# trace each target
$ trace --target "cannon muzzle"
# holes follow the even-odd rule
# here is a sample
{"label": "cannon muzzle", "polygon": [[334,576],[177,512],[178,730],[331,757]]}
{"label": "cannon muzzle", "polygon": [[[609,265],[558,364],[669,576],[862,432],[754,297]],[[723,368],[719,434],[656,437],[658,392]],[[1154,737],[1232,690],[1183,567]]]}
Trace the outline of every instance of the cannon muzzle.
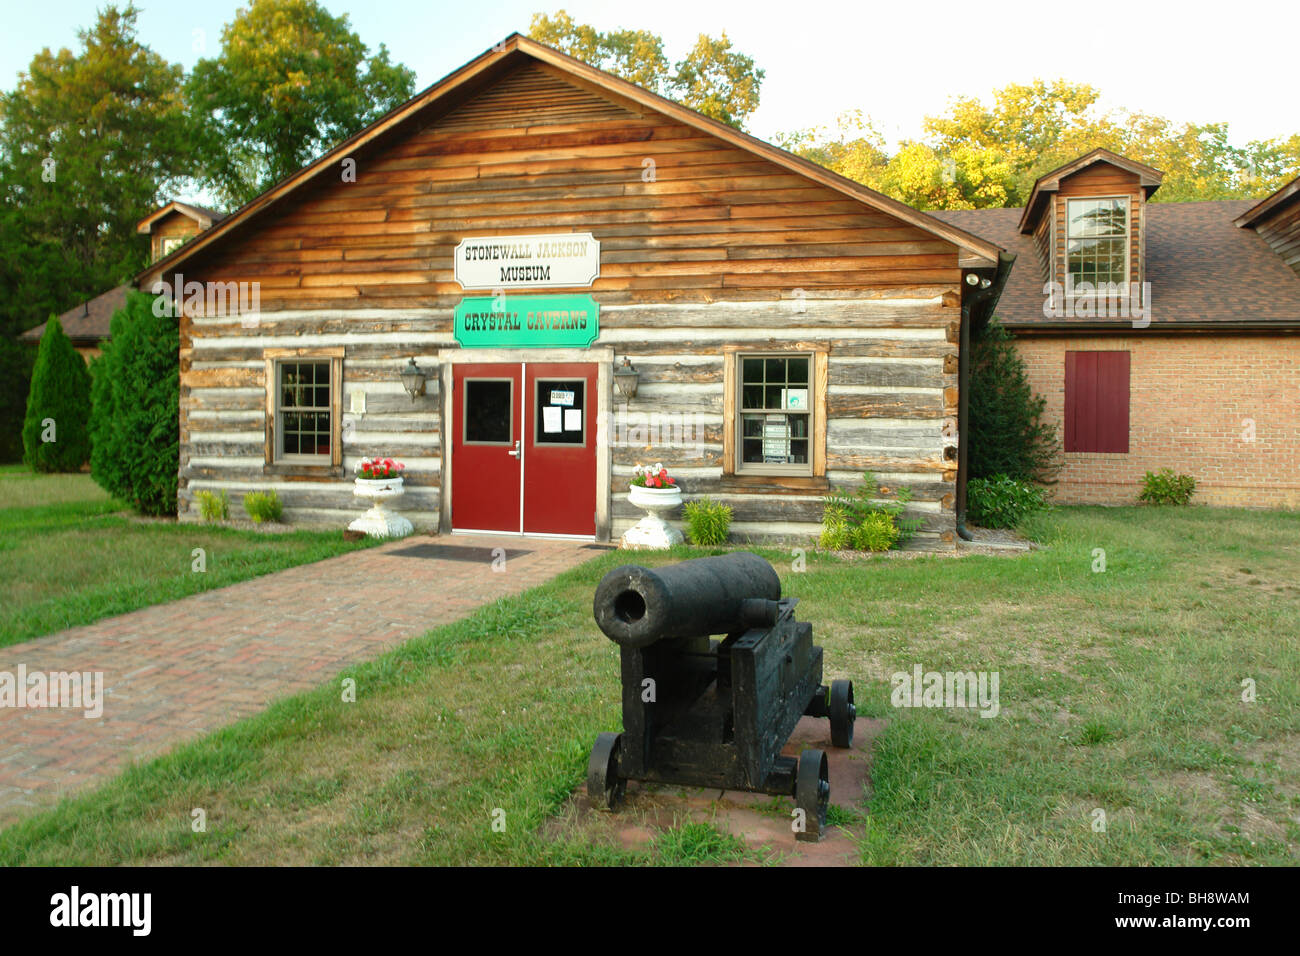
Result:
{"label": "cannon muzzle", "polygon": [[594,599],[594,617],[602,632],[621,647],[640,648],[668,638],[688,638],[725,634],[775,624],[782,589],[777,574],[767,561],[750,552],[735,552],[726,555],[694,559],[655,569],[626,564],[608,572],[597,587]]}

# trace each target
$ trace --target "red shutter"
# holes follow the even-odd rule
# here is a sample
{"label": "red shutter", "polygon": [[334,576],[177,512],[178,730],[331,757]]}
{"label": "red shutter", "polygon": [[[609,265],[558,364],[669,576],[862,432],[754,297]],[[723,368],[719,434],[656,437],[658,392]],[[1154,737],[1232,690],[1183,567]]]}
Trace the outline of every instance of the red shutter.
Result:
{"label": "red shutter", "polygon": [[1129,399],[1130,353],[1117,351],[1085,352],[1066,351],[1065,360],[1065,452],[1129,453]]}

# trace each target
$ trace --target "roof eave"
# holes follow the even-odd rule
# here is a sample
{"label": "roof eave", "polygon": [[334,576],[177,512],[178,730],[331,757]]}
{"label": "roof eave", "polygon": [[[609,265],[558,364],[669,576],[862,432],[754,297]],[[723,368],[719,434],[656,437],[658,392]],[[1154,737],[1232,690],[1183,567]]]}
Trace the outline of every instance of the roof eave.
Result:
{"label": "roof eave", "polygon": [[1233,220],[1238,227],[1253,227],[1257,222],[1278,209],[1283,208],[1293,200],[1300,200],[1300,176],[1293,180],[1252,207]]}

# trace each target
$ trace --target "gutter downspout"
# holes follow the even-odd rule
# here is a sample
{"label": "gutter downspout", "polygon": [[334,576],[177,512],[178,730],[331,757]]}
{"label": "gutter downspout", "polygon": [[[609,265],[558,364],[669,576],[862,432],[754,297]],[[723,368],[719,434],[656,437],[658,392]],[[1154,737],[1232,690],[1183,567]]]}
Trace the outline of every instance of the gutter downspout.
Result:
{"label": "gutter downspout", "polygon": [[963,299],[959,348],[958,467],[956,486],[956,531],[961,540],[972,541],[973,536],[966,526],[967,501],[969,392],[971,336],[972,322],[980,318],[982,326],[991,314],[1002,292],[1016,256],[1010,253],[1001,253],[996,272],[988,287],[979,287],[972,292],[963,291]]}

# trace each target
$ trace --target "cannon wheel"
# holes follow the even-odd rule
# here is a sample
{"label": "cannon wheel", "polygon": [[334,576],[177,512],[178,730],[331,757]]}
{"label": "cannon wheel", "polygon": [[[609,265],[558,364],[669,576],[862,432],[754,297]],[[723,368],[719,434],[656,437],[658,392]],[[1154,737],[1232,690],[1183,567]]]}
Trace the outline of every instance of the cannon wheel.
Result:
{"label": "cannon wheel", "polygon": [[819,842],[825,828],[829,797],[828,761],[824,751],[817,749],[808,749],[801,752],[798,762],[796,785],[796,806],[805,812],[805,830],[796,834],[796,839],[805,842]]}
{"label": "cannon wheel", "polygon": [[856,713],[852,680],[835,680],[831,685],[829,699],[829,715],[832,743],[835,748],[850,748],[853,738]]}
{"label": "cannon wheel", "polygon": [[622,799],[626,786],[626,779],[618,777],[617,772],[622,733],[602,732],[598,736],[589,761],[587,776],[587,793],[594,807],[601,810],[613,810]]}

